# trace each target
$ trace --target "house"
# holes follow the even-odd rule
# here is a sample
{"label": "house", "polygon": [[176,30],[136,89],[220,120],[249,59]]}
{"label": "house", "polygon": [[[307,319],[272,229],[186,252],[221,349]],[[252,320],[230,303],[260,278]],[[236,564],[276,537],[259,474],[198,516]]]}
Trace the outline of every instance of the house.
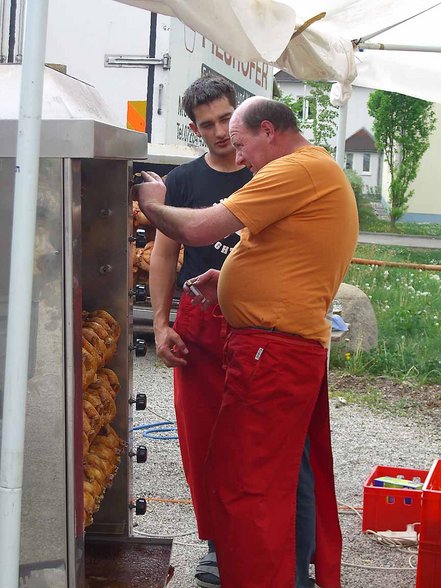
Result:
{"label": "house", "polygon": [[362,177],[365,189],[365,193],[373,192],[374,193],[380,192],[380,188],[382,181],[382,157],[376,147],[373,135],[366,128],[362,128],[346,140],[345,145],[345,168],[355,170]]}

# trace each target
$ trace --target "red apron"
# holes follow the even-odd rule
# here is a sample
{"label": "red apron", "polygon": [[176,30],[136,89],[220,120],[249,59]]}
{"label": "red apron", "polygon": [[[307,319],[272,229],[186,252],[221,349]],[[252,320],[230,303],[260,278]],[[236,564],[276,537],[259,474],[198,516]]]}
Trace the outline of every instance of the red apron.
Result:
{"label": "red apron", "polygon": [[215,532],[215,538],[222,588],[295,588],[295,531],[297,483],[306,434],[310,436],[310,461],[314,472],[317,526],[317,536],[315,560],[317,582],[323,588],[340,588],[341,535],[334,487],[326,374],[326,351],[319,343],[294,336],[254,329],[232,330],[225,347],[226,381],[223,402],[215,427],[206,466],[206,482]]}
{"label": "red apron", "polygon": [[204,312],[199,305],[193,307],[190,296],[183,294],[180,303],[174,327],[185,343],[189,351],[185,357],[188,363],[184,368],[174,368],[174,383],[175,408],[180,447],[184,471],[190,490],[198,528],[199,537],[206,540],[214,538],[209,514],[204,481],[204,465],[213,428],[220,409],[224,389],[225,371],[223,367],[223,351],[227,330],[227,323],[223,317],[213,315],[213,309]]}

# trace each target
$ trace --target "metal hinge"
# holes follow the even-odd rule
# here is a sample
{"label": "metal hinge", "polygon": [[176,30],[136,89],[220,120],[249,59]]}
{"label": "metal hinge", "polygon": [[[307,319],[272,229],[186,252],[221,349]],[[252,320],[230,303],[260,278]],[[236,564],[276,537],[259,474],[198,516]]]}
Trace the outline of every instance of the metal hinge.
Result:
{"label": "metal hinge", "polygon": [[170,69],[171,65],[171,57],[169,53],[165,53],[162,58],[153,58],[143,55],[110,55],[106,54],[104,60],[104,67],[133,67],[144,68],[150,65],[162,65],[163,69],[166,70]]}

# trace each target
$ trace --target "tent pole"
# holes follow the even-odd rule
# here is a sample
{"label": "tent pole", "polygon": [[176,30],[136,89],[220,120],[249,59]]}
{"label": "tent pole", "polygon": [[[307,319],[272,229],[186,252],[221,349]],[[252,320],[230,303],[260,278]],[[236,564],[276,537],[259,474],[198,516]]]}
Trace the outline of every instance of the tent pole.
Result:
{"label": "tent pole", "polygon": [[440,53],[441,51],[441,46],[432,46],[410,45],[393,44],[373,43],[365,43],[363,42],[356,45],[359,50],[380,50],[403,51],[435,52]]}
{"label": "tent pole", "polygon": [[19,581],[21,506],[22,490],[27,386],[34,252],[38,182],[42,100],[48,5],[48,0],[28,0],[24,44],[18,129],[10,272],[3,412],[3,420],[0,461],[0,564],[2,588],[17,588]]}
{"label": "tent pole", "polygon": [[438,2],[433,5],[404,19],[394,23],[382,29],[373,32],[359,39],[357,45],[365,42],[383,33],[391,30],[402,24],[411,20],[435,8],[441,4],[441,2]]}
{"label": "tent pole", "polygon": [[345,152],[346,130],[347,122],[348,102],[339,107],[339,112],[337,134],[336,160],[342,169],[344,169],[345,161]]}

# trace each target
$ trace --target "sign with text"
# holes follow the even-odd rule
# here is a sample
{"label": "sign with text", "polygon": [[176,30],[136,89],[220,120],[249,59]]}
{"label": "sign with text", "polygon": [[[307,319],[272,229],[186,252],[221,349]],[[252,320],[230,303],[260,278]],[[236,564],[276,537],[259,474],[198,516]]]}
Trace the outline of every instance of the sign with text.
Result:
{"label": "sign with text", "polygon": [[266,63],[254,62],[244,62],[227,53],[221,48],[176,19],[171,19],[170,32],[170,45],[171,65],[170,76],[164,88],[164,110],[167,114],[167,121],[165,133],[165,143],[173,144],[177,143],[195,146],[204,146],[203,141],[190,130],[188,125],[190,121],[182,108],[182,97],[185,90],[194,80],[203,75],[213,74],[222,76],[232,82],[237,94],[238,103],[253,95],[272,97],[273,83],[273,76],[272,67]]}

